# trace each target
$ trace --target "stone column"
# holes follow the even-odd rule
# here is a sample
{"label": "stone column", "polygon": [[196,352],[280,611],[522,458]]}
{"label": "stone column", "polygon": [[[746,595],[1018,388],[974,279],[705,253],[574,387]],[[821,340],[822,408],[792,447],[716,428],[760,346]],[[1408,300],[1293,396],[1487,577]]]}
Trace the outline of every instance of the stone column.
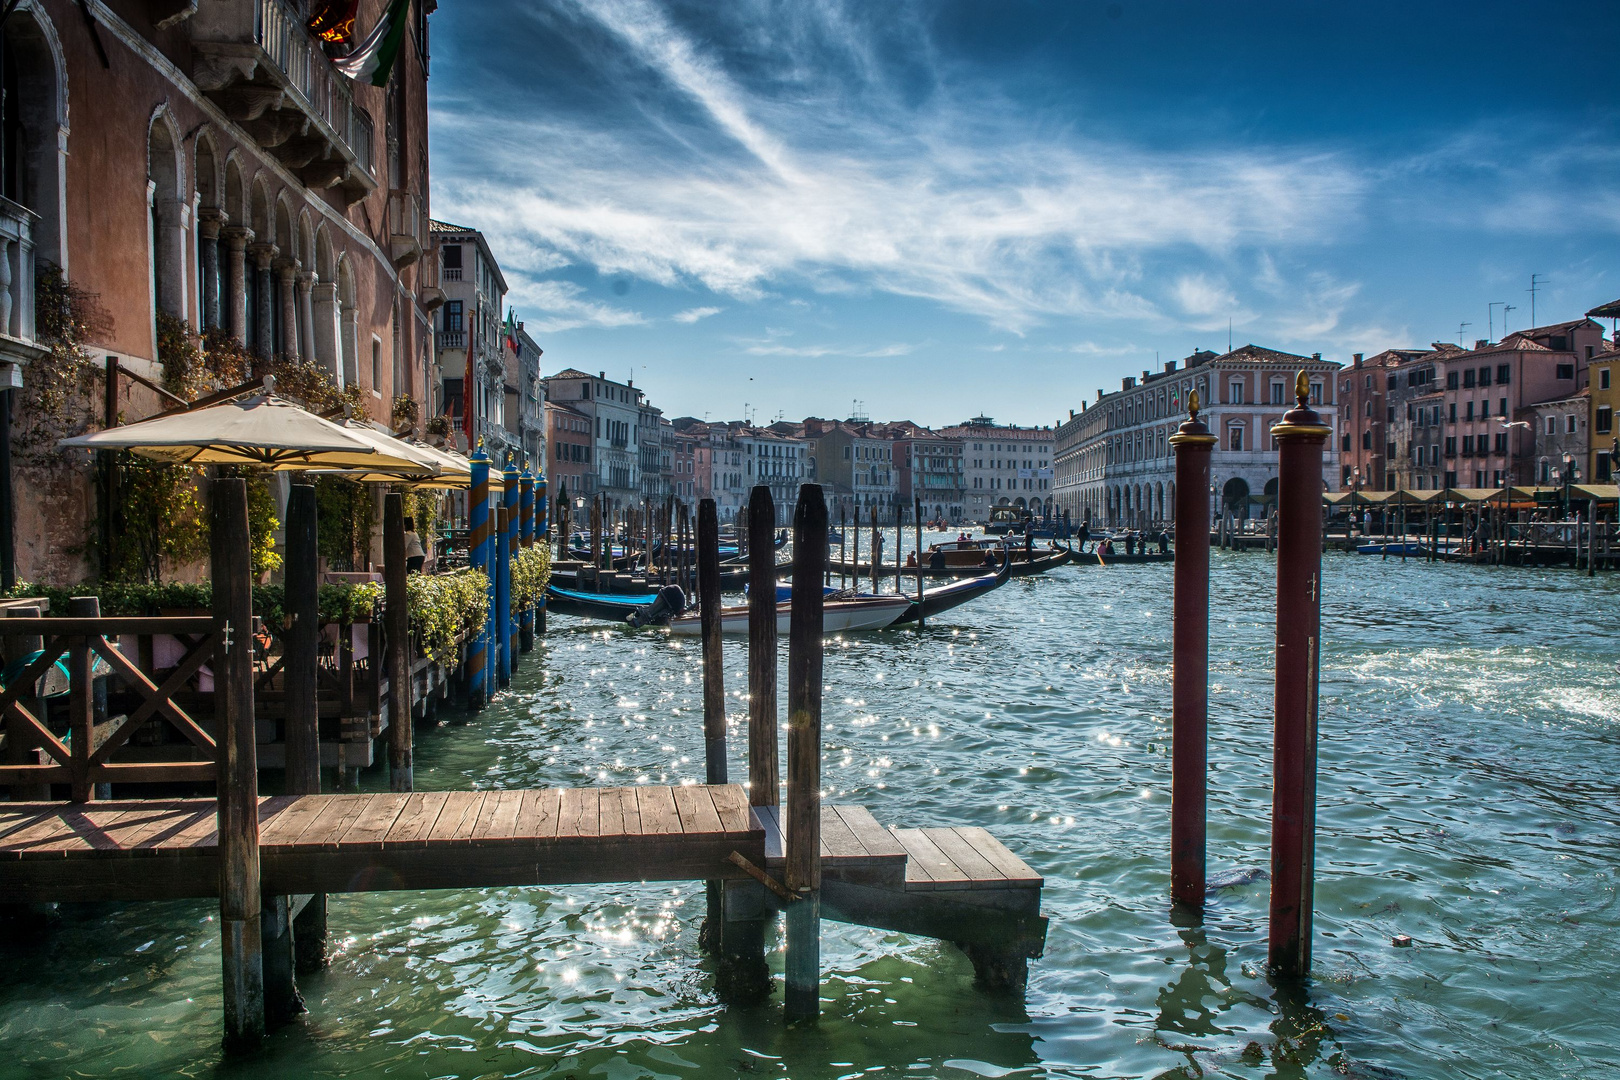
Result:
{"label": "stone column", "polygon": [[312,343],[314,355],[342,385],[340,310],[335,282],[317,281],[310,290],[313,310]]}
{"label": "stone column", "polygon": [[297,282],[298,318],[300,355],[306,361],[312,362],[317,358],[314,343],[314,326],[311,290],[317,279],[316,273],[305,271],[298,275]]}
{"label": "stone column", "polygon": [[279,250],[274,244],[257,243],[251,246],[256,276],[256,333],[253,348],[262,357],[267,359],[274,356],[272,267]]}
{"label": "stone column", "polygon": [[295,294],[295,284],[301,264],[295,259],[282,259],[275,264],[281,288],[281,308],[282,352],[295,363],[301,359],[299,348],[299,322],[297,298]]}
{"label": "stone column", "polygon": [[226,240],[228,249],[228,293],[225,318],[230,334],[246,346],[246,251],[254,236],[252,229],[238,226],[227,226],[221,230],[221,236]]}
{"label": "stone column", "polygon": [[198,211],[197,226],[199,241],[199,270],[202,308],[200,319],[204,331],[220,326],[221,309],[220,304],[220,270],[218,256],[218,242],[222,228],[229,219],[224,212],[210,207]]}

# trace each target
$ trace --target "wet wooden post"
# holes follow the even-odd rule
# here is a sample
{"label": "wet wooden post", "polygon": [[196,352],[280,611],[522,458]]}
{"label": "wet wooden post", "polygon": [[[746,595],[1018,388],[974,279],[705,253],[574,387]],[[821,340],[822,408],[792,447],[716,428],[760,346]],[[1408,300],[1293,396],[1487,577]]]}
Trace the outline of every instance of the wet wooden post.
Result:
{"label": "wet wooden post", "polygon": [[384,606],[386,641],[385,669],[390,680],[388,741],[390,766],[390,792],[409,792],[413,790],[413,754],[412,741],[413,705],[403,516],[403,495],[390,491],[384,498]]}
{"label": "wet wooden post", "polygon": [[851,521],[851,538],[849,571],[850,575],[848,584],[851,589],[859,590],[859,582],[860,529],[861,525],[859,508],[852,506],[850,515]]}
{"label": "wet wooden post", "polygon": [[841,502],[840,507],[839,529],[840,535],[840,555],[839,559],[840,565],[840,588],[844,587],[846,583],[845,575],[846,561],[846,532],[847,528],[845,508]]}
{"label": "wet wooden post", "polygon": [[590,545],[592,576],[597,592],[601,591],[601,580],[600,576],[601,558],[602,502],[600,494],[592,499],[590,524],[591,534]]}
{"label": "wet wooden post", "polygon": [[784,833],[786,887],[799,897],[786,910],[785,1015],[789,1021],[813,1019],[819,1014],[819,921],[821,782],[821,728],[823,595],[819,587],[826,553],[827,512],[820,485],[802,484],[796,509],[788,671],[787,800]]}
{"label": "wet wooden post", "polygon": [[1268,963],[1274,974],[1287,979],[1305,978],[1310,970],[1313,907],[1321,545],[1318,517],[1322,484],[1322,449],[1330,430],[1308,404],[1309,384],[1302,370],[1296,380],[1296,405],[1270,432],[1279,445],[1279,532],[1274,707],[1274,777],[1272,863]]}
{"label": "wet wooden post", "polygon": [[[915,520],[914,524],[916,557],[916,580],[918,611],[917,626],[918,630],[923,630],[925,622],[922,606],[924,599],[924,559],[922,545],[922,509],[919,497],[914,500],[914,510]],[[897,573],[897,591],[899,591],[899,579]]]}
{"label": "wet wooden post", "polygon": [[1174,556],[1171,859],[1171,894],[1174,901],[1201,911],[1206,893],[1206,821],[1208,665],[1208,616],[1210,549],[1210,506],[1208,496],[1212,451],[1218,439],[1198,417],[1199,402],[1196,389],[1188,397],[1188,418],[1169,439],[1176,457],[1174,518],[1176,541]]}
{"label": "wet wooden post", "polygon": [[[753,487],[747,507],[747,538],[749,554],[749,797],[752,807],[778,806],[779,790],[776,695],[777,643],[776,583],[772,534],[775,515],[768,486]],[[721,917],[710,924],[719,932],[710,938],[717,956],[717,993],[727,1003],[757,1002],[769,996],[771,981],[765,958],[765,931],[768,914],[764,886],[754,880],[734,880],[710,885],[710,897],[719,896],[719,903],[710,910]]]}
{"label": "wet wooden post", "polygon": [[756,806],[777,806],[779,801],[779,764],[777,698],[777,612],[775,554],[773,544],[775,512],[770,489],[764,485],[753,487],[748,505],[749,563],[749,697],[750,703],[749,758],[750,802]]}
{"label": "wet wooden post", "polygon": [[521,477],[514,457],[509,455],[503,475],[503,498],[504,520],[502,534],[503,555],[499,565],[504,603],[499,609],[502,634],[501,664],[504,670],[503,686],[509,685],[518,665],[518,624],[512,610],[512,585],[511,560],[517,554],[519,530],[522,516],[521,489]]}
{"label": "wet wooden post", "polygon": [[[895,524],[896,542],[894,552],[894,571],[896,595],[903,595],[902,573],[903,521],[904,507],[897,502],[895,509]],[[920,562],[920,550],[918,554]]]}
{"label": "wet wooden post", "polygon": [[[545,547],[548,555],[551,534],[547,477],[540,471],[534,478],[534,503],[533,518],[534,542]],[[547,632],[547,601],[543,590],[535,605],[533,624],[534,633],[542,638]]]}
{"label": "wet wooden post", "polygon": [[[95,794],[90,777],[90,761],[95,745],[95,706],[92,676],[92,656],[88,643],[89,635],[74,635],[67,654],[69,673],[69,720],[71,765],[70,799],[77,803],[89,803]],[[99,600],[95,597],[71,597],[66,614],[75,618],[99,618]]]}
{"label": "wet wooden post", "polygon": [[725,699],[723,677],[717,509],[714,499],[700,500],[698,515],[698,586],[702,648],[706,782],[710,784],[727,784]]}
{"label": "wet wooden post", "polygon": [[[285,785],[288,795],[320,795],[321,785],[318,697],[318,649],[319,645],[317,508],[315,489],[310,485],[293,485],[289,492],[284,563],[286,627],[285,633],[284,736],[286,758]],[[296,970],[302,974],[324,968],[327,954],[327,895],[312,895],[292,923]]]}
{"label": "wet wooden post", "polygon": [[880,589],[882,538],[877,507],[875,503],[870,509],[871,541],[871,560],[870,575],[873,593],[878,593]]}
{"label": "wet wooden post", "polygon": [[223,639],[214,665],[216,729],[221,751],[218,779],[218,848],[225,1049],[232,1053],[252,1049],[262,1041],[266,1026],[261,924],[257,773],[253,675],[252,578],[245,480],[239,478],[222,478],[211,481],[211,566],[214,620]]}

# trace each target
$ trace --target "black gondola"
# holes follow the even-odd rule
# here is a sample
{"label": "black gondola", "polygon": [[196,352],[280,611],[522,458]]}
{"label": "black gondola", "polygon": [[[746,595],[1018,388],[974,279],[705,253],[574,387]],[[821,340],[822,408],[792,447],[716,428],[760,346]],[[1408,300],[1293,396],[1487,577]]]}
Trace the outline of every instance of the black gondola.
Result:
{"label": "black gondola", "polygon": [[917,621],[920,613],[925,619],[931,619],[942,613],[996,589],[1011,577],[1012,562],[1004,558],[1001,567],[993,574],[985,574],[956,581],[932,588],[925,588],[920,603],[915,601],[891,626]]}

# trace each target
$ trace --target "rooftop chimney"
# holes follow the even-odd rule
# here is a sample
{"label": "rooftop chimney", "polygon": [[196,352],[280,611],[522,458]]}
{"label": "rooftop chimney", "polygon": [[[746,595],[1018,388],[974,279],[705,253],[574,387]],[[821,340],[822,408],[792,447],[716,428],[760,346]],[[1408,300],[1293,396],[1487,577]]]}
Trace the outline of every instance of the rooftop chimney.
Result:
{"label": "rooftop chimney", "polygon": [[1490,345],[1490,341],[1487,339],[1476,339],[1475,350],[1480,351],[1485,349]]}
{"label": "rooftop chimney", "polygon": [[1357,368],[1361,367],[1363,362],[1363,354],[1358,352],[1353,354],[1353,366]]}
{"label": "rooftop chimney", "polygon": [[599,378],[605,381],[605,371],[599,371]]}
{"label": "rooftop chimney", "polygon": [[1144,384],[1150,377],[1150,372],[1147,370],[1143,370],[1141,377]]}
{"label": "rooftop chimney", "polygon": [[1097,396],[1099,403],[1105,395],[1104,389],[1099,388],[1097,391]]}
{"label": "rooftop chimney", "polygon": [[1316,352],[1312,354],[1312,359],[1315,361],[1321,361],[1321,352]]}
{"label": "rooftop chimney", "polygon": [[1165,363],[1164,368],[1165,373],[1174,373],[1177,369],[1177,361],[1170,361]]}
{"label": "rooftop chimney", "polygon": [[1074,418],[1076,414],[1074,409],[1069,409],[1069,418],[1072,419]]}
{"label": "rooftop chimney", "polygon": [[1134,377],[1122,377],[1122,390],[1129,390],[1135,386],[1135,381]]}

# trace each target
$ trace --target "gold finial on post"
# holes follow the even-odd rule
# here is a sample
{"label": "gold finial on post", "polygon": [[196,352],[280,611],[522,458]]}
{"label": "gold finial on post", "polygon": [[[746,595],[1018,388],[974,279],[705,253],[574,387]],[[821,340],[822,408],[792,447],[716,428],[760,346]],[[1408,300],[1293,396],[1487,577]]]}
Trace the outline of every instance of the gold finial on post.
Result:
{"label": "gold finial on post", "polygon": [[1196,422],[1200,406],[1200,401],[1197,389],[1191,389],[1188,398],[1189,419]]}
{"label": "gold finial on post", "polygon": [[1296,376],[1295,390],[1296,400],[1299,406],[1303,407],[1308,404],[1310,389],[1308,374],[1305,369],[1300,369]]}

